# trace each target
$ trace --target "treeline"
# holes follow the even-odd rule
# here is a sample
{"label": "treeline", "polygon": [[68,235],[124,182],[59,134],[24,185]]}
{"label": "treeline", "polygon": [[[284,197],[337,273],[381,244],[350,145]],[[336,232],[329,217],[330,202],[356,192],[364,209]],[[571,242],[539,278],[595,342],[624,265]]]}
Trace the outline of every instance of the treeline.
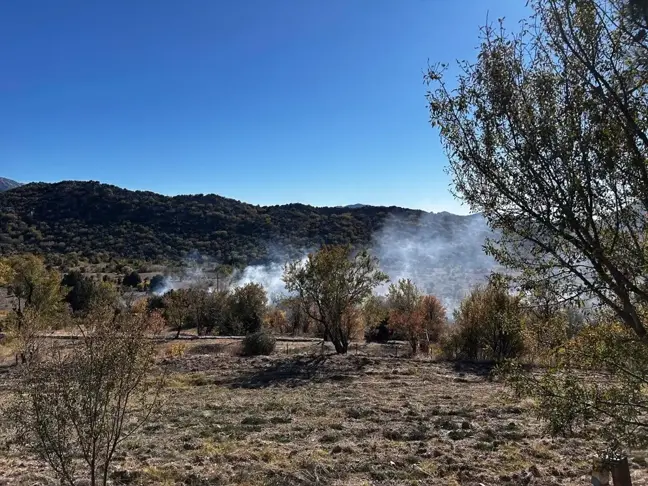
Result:
{"label": "treeline", "polygon": [[543,359],[574,336],[582,326],[584,317],[575,309],[562,307],[551,303],[549,294],[537,290],[512,296],[505,281],[494,277],[487,285],[476,287],[461,303],[450,324],[445,307],[435,295],[426,295],[408,278],[391,283],[385,295],[376,295],[375,288],[388,282],[387,276],[379,270],[379,261],[366,251],[355,252],[350,246],[325,246],[302,261],[295,261],[286,266],[284,278],[289,295],[270,303],[263,286],[253,283],[231,288],[213,288],[208,280],[193,288],[177,289],[158,295],[152,293],[163,285],[165,276],[157,275],[150,280],[143,280],[135,270],[115,280],[92,278],[76,271],[62,275],[35,255],[13,256],[0,260],[0,281],[15,304],[3,327],[21,327],[27,312],[49,316],[65,313],[83,318],[97,308],[124,308],[134,288],[146,293],[129,304],[139,312],[156,313],[165,327],[178,338],[184,329],[202,335],[245,335],[261,332],[277,335],[309,336],[322,338],[332,343],[338,353],[346,353],[351,341],[363,340],[381,343],[396,340],[409,342],[411,353],[430,353],[450,359],[498,361],[526,355],[533,359]]}
{"label": "treeline", "polygon": [[[225,264],[242,265],[268,262],[268,241],[283,249],[299,249],[317,247],[323,244],[348,244],[361,245],[369,243],[373,233],[381,227],[388,216],[393,215],[415,224],[424,212],[394,207],[320,208],[300,204],[260,207],[213,195],[196,195],[169,197],[149,192],[127,190],[96,182],[69,182],[28,184],[0,194],[0,254],[25,253],[41,254],[58,266],[73,266],[84,261],[92,263],[111,263],[121,259],[151,262],[178,262],[194,251]],[[464,221],[464,216],[438,215],[438,234],[447,232]]]}

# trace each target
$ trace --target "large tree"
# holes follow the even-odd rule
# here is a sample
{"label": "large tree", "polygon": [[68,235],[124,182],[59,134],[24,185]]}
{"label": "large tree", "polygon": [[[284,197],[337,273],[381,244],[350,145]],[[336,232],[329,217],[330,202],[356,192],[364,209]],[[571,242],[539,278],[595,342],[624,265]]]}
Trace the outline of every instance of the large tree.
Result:
{"label": "large tree", "polygon": [[489,252],[518,275],[524,289],[542,285],[561,299],[592,299],[613,309],[625,325],[644,341],[648,341],[647,327],[638,307],[648,303],[648,258],[645,222],[648,209],[648,38],[641,3],[624,0],[530,0],[533,13],[518,33],[509,33],[502,24],[482,29],[481,47],[476,63],[462,62],[456,85],[447,84],[444,64],[431,67],[426,77],[432,88],[428,94],[432,125],[438,127],[450,161],[450,171],[458,194],[475,211],[481,212],[500,236],[488,245]]}
{"label": "large tree", "polygon": [[[446,78],[444,65],[431,66],[426,77],[431,86],[428,97],[432,124],[438,128],[447,153],[456,191],[474,210],[482,213],[499,236],[486,246],[490,252],[512,271],[523,291],[552,293],[555,300],[588,300],[612,312],[622,327],[604,321],[601,326],[585,327],[556,359],[556,367],[529,388],[540,398],[541,410],[559,432],[566,433],[572,426],[600,418],[610,446],[648,444],[648,401],[645,394],[648,353],[647,307],[648,303],[646,216],[648,212],[648,11],[644,0],[529,0],[533,12],[516,34],[506,30],[502,22],[484,27],[477,61],[460,63],[458,79],[452,85]],[[606,371],[607,381],[578,379],[582,370]]]}
{"label": "large tree", "polygon": [[288,290],[297,294],[304,304],[303,308],[310,317],[321,324],[326,338],[330,339],[338,353],[343,354],[347,352],[356,319],[349,318],[353,311],[370,295],[375,287],[388,281],[388,277],[378,269],[378,259],[364,250],[355,253],[350,246],[324,246],[318,252],[309,254],[305,261],[295,261],[285,266],[284,281]]}

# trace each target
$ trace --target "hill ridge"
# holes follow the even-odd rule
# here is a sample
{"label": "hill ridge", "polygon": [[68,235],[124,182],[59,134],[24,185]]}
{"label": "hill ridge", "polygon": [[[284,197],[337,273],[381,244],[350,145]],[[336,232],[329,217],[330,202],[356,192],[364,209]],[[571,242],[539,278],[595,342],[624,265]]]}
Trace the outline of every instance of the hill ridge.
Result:
{"label": "hill ridge", "polygon": [[17,187],[21,186],[22,184],[16,181],[7,178],[1,177],[0,178],[0,192],[6,191]]}
{"label": "hill ridge", "polygon": [[[299,203],[268,206],[259,206],[213,194],[202,194],[167,196],[148,191],[126,189],[96,181],[62,181],[55,183],[30,183],[0,194],[0,253],[31,252],[63,255],[75,253],[84,257],[107,260],[111,258],[127,258],[151,261],[180,260],[189,253],[197,251],[223,263],[248,264],[266,262],[277,252],[291,255],[324,244],[340,244],[369,245],[373,236],[388,219],[398,219],[409,225],[416,226],[426,211],[395,207],[364,206],[356,208],[334,207],[316,207]],[[441,233],[471,218],[448,214],[435,216]]]}

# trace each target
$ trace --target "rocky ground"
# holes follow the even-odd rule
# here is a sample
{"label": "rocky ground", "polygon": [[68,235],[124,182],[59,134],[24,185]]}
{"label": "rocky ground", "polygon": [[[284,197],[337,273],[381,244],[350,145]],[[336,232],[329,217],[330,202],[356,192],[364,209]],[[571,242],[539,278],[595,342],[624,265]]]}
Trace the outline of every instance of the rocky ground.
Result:
{"label": "rocky ground", "polygon": [[[364,347],[346,357],[322,354],[313,345],[281,350],[273,357],[242,358],[231,355],[227,342],[195,344],[182,357],[162,359],[169,374],[162,413],[137,434],[123,443],[112,476],[113,484],[146,485],[501,485],[588,485],[592,455],[599,444],[583,437],[555,439],[546,437],[531,412],[532,403],[513,399],[501,384],[489,380],[487,369],[382,355]],[[55,484],[47,468],[33,458],[21,456],[11,442],[6,422],[0,429],[0,485],[36,485]],[[632,464],[634,485],[648,484],[644,454],[636,453]],[[6,400],[11,393],[13,370],[0,373],[0,398]]]}

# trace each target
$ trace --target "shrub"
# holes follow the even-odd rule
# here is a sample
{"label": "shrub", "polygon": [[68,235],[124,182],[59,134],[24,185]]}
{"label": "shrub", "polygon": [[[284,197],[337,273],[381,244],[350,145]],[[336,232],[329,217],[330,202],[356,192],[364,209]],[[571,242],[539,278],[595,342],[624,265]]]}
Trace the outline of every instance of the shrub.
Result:
{"label": "shrub", "polygon": [[447,357],[453,359],[500,361],[509,358],[520,356],[524,350],[523,324],[524,312],[519,298],[511,295],[503,285],[492,283],[484,287],[477,287],[461,304],[459,308],[455,313],[455,324],[454,328],[444,342],[443,348]]}
{"label": "shrub", "polygon": [[269,355],[274,352],[276,344],[275,338],[270,334],[264,331],[259,331],[248,335],[242,340],[241,353],[244,356],[250,356]]}
{"label": "shrub", "polygon": [[122,281],[122,285],[129,287],[136,288],[142,283],[142,279],[139,273],[134,270],[123,277]]}
{"label": "shrub", "polygon": [[254,283],[249,283],[235,289],[229,298],[230,302],[231,316],[234,322],[235,327],[245,334],[257,332],[261,329],[268,301],[265,289],[261,285]]}
{"label": "shrub", "polygon": [[420,307],[423,318],[423,322],[425,337],[425,344],[428,348],[431,343],[438,343],[444,333],[447,321],[446,309],[445,308],[437,297],[433,295],[428,295],[423,297],[420,303]]}
{"label": "shrub", "polygon": [[401,333],[411,346],[413,355],[418,351],[419,343],[423,334],[424,322],[421,306],[422,295],[414,283],[408,279],[400,279],[397,284],[390,285],[387,301],[390,309],[389,318],[390,325],[397,331]]}
{"label": "shrub", "polygon": [[392,332],[389,328],[389,310],[386,299],[380,296],[370,295],[362,305],[362,317],[364,322],[365,332],[365,340],[368,342],[375,342],[384,343],[388,341]]}
{"label": "shrub", "polygon": [[50,466],[62,484],[72,485],[85,476],[91,485],[107,485],[112,462],[122,441],[141,427],[159,407],[159,390],[163,383],[163,375],[151,377],[156,350],[155,341],[149,337],[160,330],[157,315],[116,314],[114,308],[95,310],[81,322],[85,333],[72,343],[53,343],[41,350],[41,359],[27,361],[17,383],[18,391],[9,410],[16,426],[18,444],[36,455]]}
{"label": "shrub", "polygon": [[276,334],[280,335],[290,333],[289,325],[285,312],[277,308],[273,308],[266,313],[264,320],[264,327],[269,330]]}

